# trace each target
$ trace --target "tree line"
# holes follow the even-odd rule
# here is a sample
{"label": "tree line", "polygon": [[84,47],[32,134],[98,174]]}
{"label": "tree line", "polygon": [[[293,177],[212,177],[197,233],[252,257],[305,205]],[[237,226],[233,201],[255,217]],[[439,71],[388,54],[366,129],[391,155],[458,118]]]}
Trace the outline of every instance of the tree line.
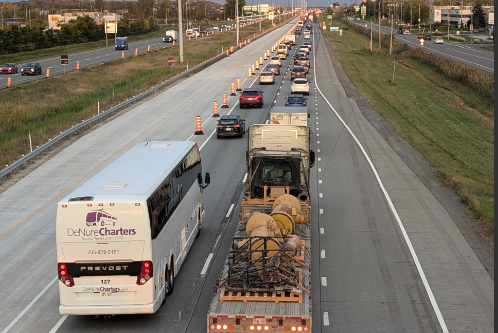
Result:
{"label": "tree line", "polygon": [[[41,27],[34,27],[14,25],[8,25],[4,29],[0,29],[0,54],[8,54],[35,50],[71,44],[83,43],[97,41],[105,38],[104,25],[98,24],[89,16],[81,16],[62,25],[60,30],[45,29]],[[125,36],[145,34],[154,30],[158,30],[159,26],[152,19],[134,20],[132,21],[125,19],[118,22],[118,36]]]}

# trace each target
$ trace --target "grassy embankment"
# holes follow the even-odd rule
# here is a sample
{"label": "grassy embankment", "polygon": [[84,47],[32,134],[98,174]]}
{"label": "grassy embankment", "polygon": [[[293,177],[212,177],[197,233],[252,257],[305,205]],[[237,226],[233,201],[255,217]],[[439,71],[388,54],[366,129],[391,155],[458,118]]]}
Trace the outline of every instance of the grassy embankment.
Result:
{"label": "grassy embankment", "polygon": [[[455,190],[465,203],[474,211],[477,218],[486,221],[491,230],[494,231],[494,100],[490,96],[472,89],[469,84],[465,84],[449,78],[440,72],[437,68],[403,56],[396,60],[367,50],[370,41],[369,37],[356,32],[346,25],[335,20],[334,24],[339,26],[345,31],[343,36],[326,31],[327,36],[348,76],[361,93],[380,114],[389,123],[441,174],[445,182]],[[393,61],[396,61],[395,83],[393,85]],[[374,41],[374,49],[378,44]]]}
{"label": "grassy embankment", "polygon": [[[0,168],[10,164],[29,152],[28,132],[31,131],[33,149],[74,125],[97,114],[97,100],[100,99],[100,110],[105,110],[150,88],[186,70],[187,64],[191,68],[219,54],[235,44],[236,31],[233,30],[184,42],[184,63],[179,63],[179,45],[148,52],[74,72],[6,89],[0,89],[0,100],[4,101],[0,110]],[[260,33],[259,24],[254,24],[240,29],[240,40],[249,39]],[[271,27],[271,21],[263,21],[261,33]],[[175,56],[176,62],[170,67],[167,61],[169,56]]]}

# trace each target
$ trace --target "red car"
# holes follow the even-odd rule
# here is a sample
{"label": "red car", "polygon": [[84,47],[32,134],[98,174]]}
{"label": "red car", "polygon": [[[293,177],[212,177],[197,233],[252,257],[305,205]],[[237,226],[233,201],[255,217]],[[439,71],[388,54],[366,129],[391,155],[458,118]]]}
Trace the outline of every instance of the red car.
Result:
{"label": "red car", "polygon": [[14,63],[5,63],[1,68],[0,73],[3,74],[9,74],[18,73],[18,68],[16,64]]}
{"label": "red car", "polygon": [[261,91],[257,88],[244,88],[244,89],[239,99],[239,105],[241,110],[244,106],[247,106],[254,105],[260,108],[264,107],[263,106],[263,92]]}

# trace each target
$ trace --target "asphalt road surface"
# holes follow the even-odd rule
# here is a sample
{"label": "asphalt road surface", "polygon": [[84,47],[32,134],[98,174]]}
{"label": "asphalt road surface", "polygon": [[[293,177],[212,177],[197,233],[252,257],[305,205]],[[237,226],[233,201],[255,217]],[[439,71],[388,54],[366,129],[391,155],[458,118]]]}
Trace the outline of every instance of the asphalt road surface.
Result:
{"label": "asphalt road surface", "polygon": [[[4,285],[0,292],[0,331],[9,332],[206,332],[206,316],[213,292],[238,221],[238,211],[246,173],[245,158],[247,139],[215,139],[216,118],[212,118],[212,103],[230,90],[230,84],[240,77],[243,88],[257,84],[257,77],[247,78],[247,69],[290,28],[289,24],[255,41],[243,49],[156,95],[76,140],[0,195],[0,278]],[[309,125],[313,130],[312,145],[318,159],[312,170],[312,284],[313,332],[492,332],[494,328],[493,281],[455,224],[450,213],[366,118],[356,100],[348,96],[331,60],[331,53],[316,26],[313,40],[312,63],[309,76],[313,88],[308,99]],[[200,238],[196,240],[175,281],[175,290],[164,306],[154,315],[102,317],[59,315],[58,282],[56,278],[55,223],[56,204],[69,191],[102,168],[133,143],[153,140],[194,140],[201,148],[203,171],[211,173],[211,183],[204,193],[206,217]],[[283,71],[276,84],[263,86],[265,107],[239,110],[238,97],[228,97],[229,109],[220,109],[220,114],[240,114],[250,124],[267,122],[271,104],[284,105],[284,99],[290,92],[290,57],[283,62]],[[204,135],[195,136],[195,118],[199,114],[202,118]],[[214,255],[204,276],[201,271],[210,253]]]}
{"label": "asphalt road surface", "polygon": [[[108,42],[110,46],[71,54],[68,55],[68,65],[61,64],[61,56],[51,57],[37,60],[35,59],[29,62],[38,62],[42,68],[42,75],[21,75],[20,71],[23,65],[28,62],[18,63],[19,74],[4,74],[0,75],[0,89],[7,87],[7,79],[11,77],[11,86],[27,83],[32,81],[45,79],[47,74],[47,69],[49,69],[49,76],[62,75],[76,70],[77,63],[79,62],[80,69],[119,59],[124,55],[124,57],[134,56],[136,51],[138,54],[146,52],[150,48],[152,50],[172,46],[172,43],[164,43],[162,37],[135,42],[130,42],[128,50],[115,50],[114,45],[114,38],[110,38]],[[187,43],[188,39],[184,32],[183,37],[184,42]],[[225,32],[221,30],[219,33]]]}
{"label": "asphalt road surface", "polygon": [[[480,45],[463,44],[455,42],[448,42],[445,40],[444,44],[435,44],[435,38],[439,36],[432,35],[432,40],[425,40],[422,47],[417,33],[408,35],[397,34],[397,27],[394,25],[393,35],[395,40],[405,43],[412,47],[417,47],[422,48],[426,51],[434,53],[470,66],[490,73],[494,73],[494,52],[490,52],[481,48]],[[352,22],[372,30],[374,33],[378,34],[378,24],[372,23],[370,21],[358,20],[353,20]],[[391,27],[382,26],[382,34],[391,35]],[[379,46],[374,43],[373,48],[377,48]]]}

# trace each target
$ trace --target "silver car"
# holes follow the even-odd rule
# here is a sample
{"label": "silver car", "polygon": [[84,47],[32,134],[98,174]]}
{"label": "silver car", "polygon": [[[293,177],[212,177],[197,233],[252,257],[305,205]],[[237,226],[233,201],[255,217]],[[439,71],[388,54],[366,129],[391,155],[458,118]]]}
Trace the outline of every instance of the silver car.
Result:
{"label": "silver car", "polygon": [[282,63],[280,57],[276,56],[274,56],[270,58],[270,64],[278,64],[279,67],[283,66],[282,65]]}
{"label": "silver car", "polygon": [[295,78],[292,83],[291,86],[291,94],[301,93],[304,95],[309,95],[309,86],[310,82],[305,78]]}
{"label": "silver car", "polygon": [[274,76],[273,72],[269,71],[264,71],[260,73],[259,78],[259,85],[267,83],[274,84],[275,82]]}

